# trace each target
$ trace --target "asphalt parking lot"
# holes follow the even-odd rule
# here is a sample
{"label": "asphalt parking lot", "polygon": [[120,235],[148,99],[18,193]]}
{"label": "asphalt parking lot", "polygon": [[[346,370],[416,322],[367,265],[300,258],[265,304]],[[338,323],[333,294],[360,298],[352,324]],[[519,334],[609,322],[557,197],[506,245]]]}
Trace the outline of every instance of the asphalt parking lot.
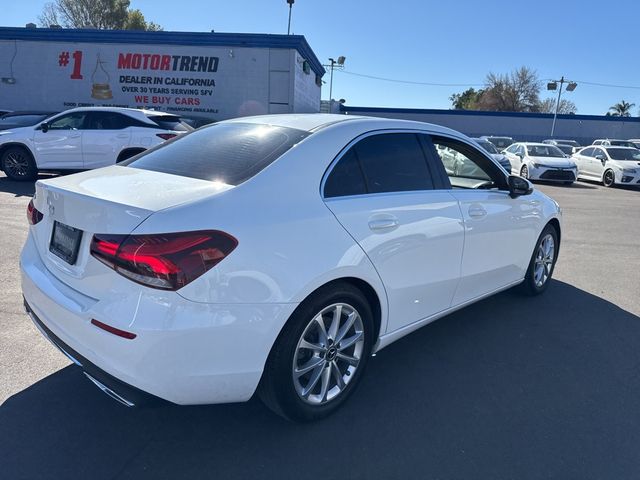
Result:
{"label": "asphalt parking lot", "polygon": [[560,256],[553,282],[546,294],[535,299],[507,291],[441,319],[384,349],[371,362],[359,389],[339,413],[316,424],[294,425],[274,416],[255,399],[245,404],[198,407],[168,407],[130,411],[106,397],[41,336],[23,312],[17,258],[27,231],[25,212],[34,184],[18,184],[0,176],[0,268],[5,293],[0,299],[0,478],[67,478],[118,479],[173,478],[312,478],[539,479],[636,479],[640,470],[640,191],[577,183],[570,187],[543,185],[537,186],[557,200],[564,210],[564,228]]}

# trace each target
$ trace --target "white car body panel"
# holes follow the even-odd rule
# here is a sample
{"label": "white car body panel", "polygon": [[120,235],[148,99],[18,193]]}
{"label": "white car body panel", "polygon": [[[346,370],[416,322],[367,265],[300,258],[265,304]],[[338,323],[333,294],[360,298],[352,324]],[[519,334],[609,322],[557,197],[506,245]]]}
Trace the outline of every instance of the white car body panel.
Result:
{"label": "white car body panel", "polygon": [[[217,403],[247,400],[254,393],[273,343],[296,307],[316,289],[336,279],[350,278],[368,285],[380,304],[380,329],[377,350],[430,321],[475,300],[522,281],[535,242],[547,222],[561,219],[558,204],[539,192],[513,199],[506,192],[491,190],[439,190],[322,199],[321,181],[333,160],[352,140],[371,131],[405,130],[449,136],[467,142],[466,137],[452,130],[418,122],[315,114],[254,117],[229,121],[287,126],[315,131],[254,177],[236,186],[121,166],[114,166],[36,183],[35,205],[45,218],[31,228],[21,258],[23,294],[31,309],[52,332],[84,357],[119,380],[177,404]],[[207,230],[222,230],[238,239],[238,246],[222,262],[178,291],[161,291],[130,281],[90,255],[88,246],[93,234],[145,234]],[[69,265],[48,251],[53,220],[84,230],[77,265]],[[134,340],[119,338],[90,324],[92,318],[138,335]],[[393,216],[399,224],[383,227]]]}

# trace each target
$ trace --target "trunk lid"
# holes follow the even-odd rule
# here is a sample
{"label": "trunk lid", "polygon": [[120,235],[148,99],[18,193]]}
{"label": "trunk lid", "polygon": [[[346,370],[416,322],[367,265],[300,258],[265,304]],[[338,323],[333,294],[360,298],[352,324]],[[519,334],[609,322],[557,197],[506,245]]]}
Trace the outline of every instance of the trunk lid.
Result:
{"label": "trunk lid", "polygon": [[[109,288],[109,282],[118,281],[115,277],[121,277],[92,257],[88,251],[94,233],[109,234],[128,234],[155,212],[217,194],[232,188],[228,185],[185,177],[121,166],[114,166],[37,182],[33,205],[44,215],[42,221],[32,227],[31,232],[41,258],[47,269],[60,280],[74,289],[93,298],[100,298],[100,294]],[[81,231],[76,261],[71,264],[50,250],[55,222],[68,226]]]}

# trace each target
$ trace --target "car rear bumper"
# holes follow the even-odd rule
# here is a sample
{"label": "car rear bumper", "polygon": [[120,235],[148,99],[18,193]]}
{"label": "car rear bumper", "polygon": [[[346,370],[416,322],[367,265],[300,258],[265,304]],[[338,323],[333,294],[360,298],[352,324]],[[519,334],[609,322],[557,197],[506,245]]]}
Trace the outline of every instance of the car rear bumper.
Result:
{"label": "car rear bumper", "polygon": [[[134,404],[156,398],[179,404],[202,404],[246,401],[252,396],[259,382],[266,359],[277,336],[297,304],[208,304],[189,301],[174,292],[132,289],[130,293],[105,291],[105,299],[93,299],[73,290],[48,271],[42,261],[30,235],[21,254],[22,291],[30,316],[42,332],[75,363],[80,364],[97,386],[110,395],[109,390]],[[135,334],[134,340],[119,337],[92,324],[92,319]]]}

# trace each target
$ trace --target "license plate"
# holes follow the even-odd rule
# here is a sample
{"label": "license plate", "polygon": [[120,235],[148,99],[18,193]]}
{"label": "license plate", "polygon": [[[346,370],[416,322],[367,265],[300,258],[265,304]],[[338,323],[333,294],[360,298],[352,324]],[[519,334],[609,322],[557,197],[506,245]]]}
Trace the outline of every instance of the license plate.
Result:
{"label": "license plate", "polygon": [[77,229],[55,221],[53,227],[53,231],[49,248],[52,253],[62,259],[69,264],[74,265],[77,259],[80,244],[82,236],[82,230]]}

